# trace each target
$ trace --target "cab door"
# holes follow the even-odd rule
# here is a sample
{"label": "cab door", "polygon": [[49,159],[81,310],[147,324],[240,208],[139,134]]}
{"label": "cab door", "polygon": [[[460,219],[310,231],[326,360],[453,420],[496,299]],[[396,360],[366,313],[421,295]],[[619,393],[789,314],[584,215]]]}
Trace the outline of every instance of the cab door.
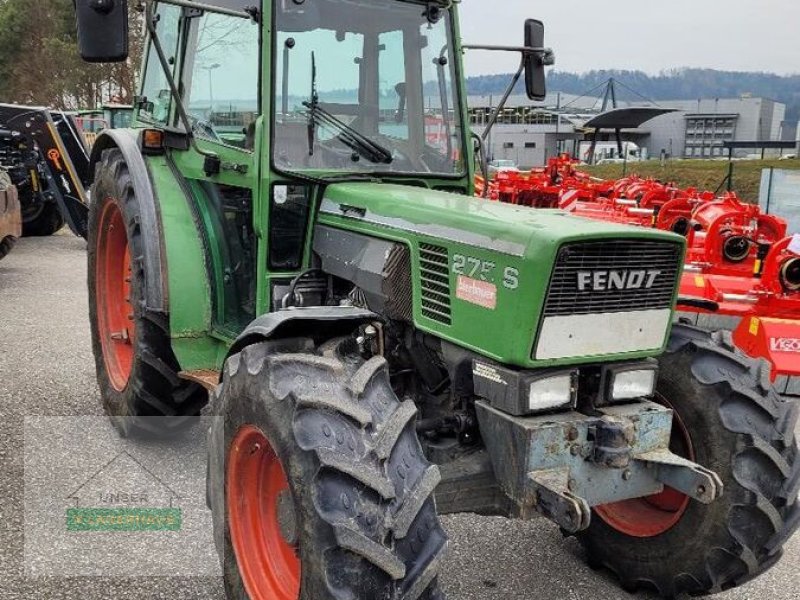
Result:
{"label": "cab door", "polygon": [[[254,226],[258,193],[257,131],[260,126],[260,26],[249,18],[163,5],[160,9],[168,12],[162,22],[172,23],[175,31],[164,30],[164,37],[168,42],[165,52],[174,71],[173,76],[178,83],[194,141],[184,149],[168,149],[164,158],[168,169],[188,201],[192,219],[182,219],[183,227],[194,227],[200,232],[207,274],[211,333],[230,340],[256,316],[256,276],[257,232]],[[138,120],[146,124],[149,118],[169,129],[185,133],[185,125],[158,71],[160,66],[151,49],[144,88],[145,108],[153,111],[148,115],[139,109]],[[170,272],[170,285],[191,286]],[[152,80],[161,81],[148,92],[148,79],[153,72]],[[200,294],[180,294],[201,303]],[[186,324],[193,330],[198,323]]]}

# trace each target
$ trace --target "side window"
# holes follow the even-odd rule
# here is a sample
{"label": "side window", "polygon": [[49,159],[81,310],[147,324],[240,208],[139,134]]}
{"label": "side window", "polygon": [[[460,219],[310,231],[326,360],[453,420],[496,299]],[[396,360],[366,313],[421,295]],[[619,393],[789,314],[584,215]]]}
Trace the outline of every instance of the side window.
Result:
{"label": "side window", "polygon": [[[142,89],[142,95],[147,101],[146,106],[140,109],[140,117],[148,121],[167,125],[169,118],[171,106],[171,96],[168,83],[157,54],[155,47],[150,42],[148,49],[146,68]],[[161,4],[158,8],[158,21],[156,27],[166,57],[173,65],[177,61],[181,8],[173,5]]]}
{"label": "side window", "polygon": [[404,37],[402,31],[385,32],[379,36],[379,87],[380,119],[379,130],[381,134],[398,139],[409,140],[409,129],[406,105],[407,92],[405,56],[404,51]]}
{"label": "side window", "polygon": [[208,12],[194,20],[186,65],[188,97],[184,99],[196,134],[207,139],[252,150],[252,132],[259,109],[259,40],[258,25],[251,20]]}

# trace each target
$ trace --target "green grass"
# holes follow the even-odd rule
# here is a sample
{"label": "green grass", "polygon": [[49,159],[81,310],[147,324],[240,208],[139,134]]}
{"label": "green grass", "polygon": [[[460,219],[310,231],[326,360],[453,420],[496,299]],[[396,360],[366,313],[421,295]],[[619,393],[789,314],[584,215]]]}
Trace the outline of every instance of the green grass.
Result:
{"label": "green grass", "polygon": [[[669,160],[663,167],[659,161],[649,161],[641,163],[628,163],[627,173],[674,183],[681,188],[693,187],[703,190],[714,191],[718,189],[728,172],[728,161],[680,160]],[[779,161],[773,160],[734,161],[733,188],[742,199],[751,202],[758,202],[762,170],[768,168],[800,170],[800,159]],[[602,179],[618,179],[623,177],[623,164],[614,164],[589,167],[583,166],[578,168]]]}

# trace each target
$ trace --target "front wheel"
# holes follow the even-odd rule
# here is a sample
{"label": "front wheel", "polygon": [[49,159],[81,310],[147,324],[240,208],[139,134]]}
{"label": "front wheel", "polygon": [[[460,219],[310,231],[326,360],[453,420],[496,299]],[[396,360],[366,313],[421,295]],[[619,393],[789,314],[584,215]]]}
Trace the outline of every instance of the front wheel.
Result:
{"label": "front wheel", "polygon": [[763,364],[737,354],[726,336],[676,325],[667,353],[662,358],[656,400],[674,410],[671,450],[716,472],[724,483],[724,496],[706,506],[668,488],[656,496],[621,502],[596,508],[589,528],[578,535],[591,566],[607,568],[616,573],[625,589],[651,588],[668,597],[716,593],[742,584],[765,572],[779,560],[783,546],[800,524],[800,505],[797,500],[800,483],[800,463],[795,438],[798,406],[781,398],[770,385],[768,370]]}
{"label": "front wheel", "polygon": [[318,356],[307,343],[300,341],[290,352],[269,342],[252,346],[227,361],[221,390],[215,403],[216,418],[210,432],[208,498],[213,515],[215,538],[229,598],[259,600],[433,600],[441,597],[437,579],[447,540],[438,519],[432,494],[439,480],[438,468],[426,462],[414,429],[415,406],[411,401],[400,403],[391,389],[383,358],[375,358],[362,364],[354,357]]}

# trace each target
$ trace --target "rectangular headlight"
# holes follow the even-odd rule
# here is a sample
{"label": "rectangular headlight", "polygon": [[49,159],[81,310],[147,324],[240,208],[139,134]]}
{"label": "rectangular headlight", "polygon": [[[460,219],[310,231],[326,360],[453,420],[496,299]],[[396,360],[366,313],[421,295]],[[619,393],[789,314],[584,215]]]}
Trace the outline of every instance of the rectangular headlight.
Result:
{"label": "rectangular headlight", "polygon": [[614,372],[611,379],[610,394],[610,400],[615,401],[631,400],[635,399],[651,397],[654,393],[655,389],[657,371],[654,369],[644,369],[640,370],[626,370]]}
{"label": "rectangular headlight", "polygon": [[571,373],[567,373],[551,377],[546,377],[532,381],[529,390],[528,407],[530,411],[536,412],[556,409],[571,406],[573,397],[573,378]]}
{"label": "rectangular headlight", "polygon": [[493,363],[487,360],[477,359],[473,361],[473,383],[475,395],[486,400],[495,408],[514,416],[525,416],[535,413],[560,409],[572,409],[575,403],[577,380],[577,369],[520,370]]}

